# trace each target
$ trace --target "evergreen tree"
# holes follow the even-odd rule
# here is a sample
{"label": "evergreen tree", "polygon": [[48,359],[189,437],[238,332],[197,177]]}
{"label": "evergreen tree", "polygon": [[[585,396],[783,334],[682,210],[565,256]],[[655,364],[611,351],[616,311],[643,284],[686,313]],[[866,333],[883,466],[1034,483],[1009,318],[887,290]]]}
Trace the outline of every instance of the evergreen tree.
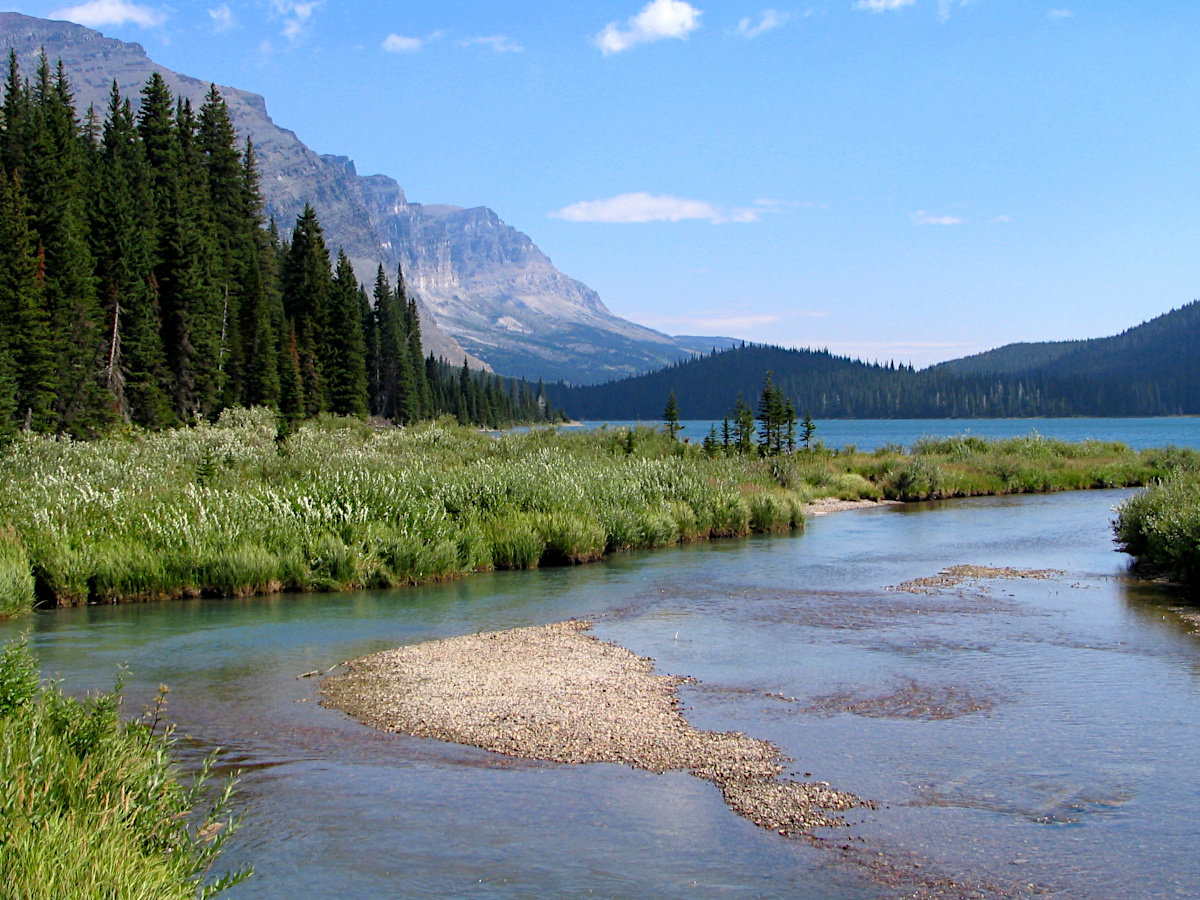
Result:
{"label": "evergreen tree", "polygon": [[13,409],[0,410],[0,429],[10,424],[7,417],[15,410],[33,429],[41,431],[53,428],[56,422],[53,412],[56,381],[54,375],[55,352],[51,337],[50,324],[43,303],[43,276],[29,209],[18,182],[0,172],[0,353],[4,353],[8,385],[0,387],[0,407],[11,401]]}
{"label": "evergreen tree", "polygon": [[111,417],[110,401],[102,383],[102,368],[107,357],[103,319],[97,297],[93,261],[88,244],[81,139],[70,86],[60,68],[54,77],[43,53],[31,95],[31,125],[22,165],[17,171],[31,207],[44,258],[43,295],[55,351],[56,395],[54,405],[58,428],[81,434],[91,433]]}
{"label": "evergreen tree", "polygon": [[285,314],[294,327],[294,337],[303,386],[303,408],[306,416],[312,417],[328,410],[321,360],[332,280],[332,272],[322,230],[313,207],[307,204],[295,224],[282,273],[282,293]]}
{"label": "evergreen tree", "polygon": [[328,399],[331,411],[338,414],[365,417],[368,413],[366,350],[362,328],[362,315],[359,297],[359,287],[351,264],[343,249],[339,251],[338,260],[331,290],[323,361]]}
{"label": "evergreen tree", "polygon": [[175,421],[170,402],[170,381],[161,331],[161,320],[153,271],[155,221],[151,177],[129,102],[122,100],[114,80],[100,147],[103,175],[98,184],[91,228],[91,236],[101,301],[110,327],[106,379],[123,416],[149,428],[160,428]]}
{"label": "evergreen tree", "polygon": [[280,361],[284,354],[283,330],[285,320],[281,298],[278,291],[278,234],[272,221],[270,231],[262,228],[262,201],[254,147],[248,138],[242,158],[243,196],[247,206],[246,215],[249,224],[242,286],[241,329],[244,341],[245,403],[252,405],[264,405],[278,409],[280,405]]}
{"label": "evergreen tree", "polygon": [[736,449],[739,454],[746,454],[752,451],[754,432],[754,417],[752,409],[744,401],[740,393],[734,411],[734,428],[736,437],[735,444]]}
{"label": "evergreen tree", "polygon": [[816,430],[816,426],[811,414],[806,413],[801,428],[801,439],[805,450],[811,449],[811,442]]}
{"label": "evergreen tree", "polygon": [[663,415],[666,431],[669,436],[672,440],[676,439],[679,432],[683,428],[680,424],[680,417],[679,408],[674,391],[671,390]]}

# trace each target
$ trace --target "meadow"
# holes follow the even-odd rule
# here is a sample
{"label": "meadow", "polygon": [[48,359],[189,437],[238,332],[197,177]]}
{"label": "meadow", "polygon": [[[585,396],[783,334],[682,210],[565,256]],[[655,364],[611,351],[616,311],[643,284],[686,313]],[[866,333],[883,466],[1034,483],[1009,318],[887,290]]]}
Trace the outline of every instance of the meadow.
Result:
{"label": "meadow", "polygon": [[1072,444],[1036,436],[997,441],[968,437],[918,441],[911,449],[891,445],[870,453],[822,447],[774,456],[706,451],[648,428],[571,431],[548,428],[498,436],[440,421],[404,428],[376,428],[356,418],[322,417],[281,438],[269,409],[227,409],[216,423],[156,432],[130,431],[83,443],[64,437],[19,435],[0,456],[0,610],[10,615],[35,606],[359,588],[386,588],[461,576],[476,571],[588,562],[623,550],[802,527],[804,504],[821,497],[916,500],[930,498],[1149,484],[1197,455],[1191,451],[1132,451],[1123,444],[1092,441]]}

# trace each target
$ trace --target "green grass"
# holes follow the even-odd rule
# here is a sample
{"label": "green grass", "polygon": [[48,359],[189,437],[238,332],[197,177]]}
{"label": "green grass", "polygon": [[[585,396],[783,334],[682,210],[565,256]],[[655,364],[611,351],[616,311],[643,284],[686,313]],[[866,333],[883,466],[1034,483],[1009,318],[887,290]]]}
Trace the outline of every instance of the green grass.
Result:
{"label": "green grass", "polygon": [[441,421],[406,429],[375,430],[359,420],[322,418],[279,441],[269,410],[227,410],[216,424],[156,433],[132,432],[86,443],[21,434],[0,457],[0,615],[40,604],[54,605],[418,584],[490,569],[587,562],[619,550],[668,546],[682,541],[800,528],[803,504],[818,497],[918,499],[1149,483],[1196,456],[1188,451],[1134,453],[1123,445],[1094,442],[1069,444],[1033,436],[993,442],[971,437],[919,441],[910,453],[892,446],[870,454],[824,448],[771,458],[706,453],[648,428],[580,432],[543,429],[498,438]]}
{"label": "green grass", "polygon": [[1118,543],[1124,551],[1131,554],[1143,566],[1164,572],[1190,586],[1200,585],[1200,474],[1195,467],[1183,468],[1129,500],[1120,507],[1114,529]]}
{"label": "green grass", "polygon": [[190,786],[183,786],[171,761],[172,737],[169,729],[119,719],[120,689],[79,700],[65,695],[58,684],[39,685],[36,662],[23,642],[11,642],[0,652],[0,880],[6,897],[22,900],[166,900],[213,896],[248,876],[248,870],[215,878],[210,871],[224,843],[237,824],[226,812],[233,783],[229,781],[204,810],[208,763]]}

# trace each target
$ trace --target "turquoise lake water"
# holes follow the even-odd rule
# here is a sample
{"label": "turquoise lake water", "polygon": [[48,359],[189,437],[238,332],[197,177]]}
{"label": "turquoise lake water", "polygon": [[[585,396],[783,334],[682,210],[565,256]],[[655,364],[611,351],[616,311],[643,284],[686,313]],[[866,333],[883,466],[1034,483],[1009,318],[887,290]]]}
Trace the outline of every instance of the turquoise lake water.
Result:
{"label": "turquoise lake water", "polygon": [[[0,637],[28,630],[46,673],[62,675],[71,689],[108,688],[125,663],[133,712],[164,682],[189,762],[217,745],[243,774],[239,805],[247,817],[226,862],[255,864],[257,875],[229,895],[234,898],[383,897],[880,898],[897,896],[868,862],[879,859],[908,876],[993,885],[995,897],[1041,889],[1074,899],[1200,897],[1200,642],[1185,598],[1127,577],[1127,559],[1111,547],[1111,508],[1130,492],[1097,492],[973,499],[846,512],[813,519],[803,533],[711,542],[622,556],[589,566],[479,575],[450,584],[377,592],[197,601],[47,611],[0,627]],[[686,716],[700,728],[741,731],[774,741],[795,761],[793,770],[875,801],[816,847],[757,828],[728,810],[713,786],[680,772],[658,776],[613,765],[571,766],[522,761],[433,741],[377,733],[317,704],[318,681],[296,676],[373,651],[450,635],[558,621],[591,616],[597,635],[656,659],[659,671],[698,679],[680,693]],[[1063,570],[1048,580],[1005,580],[923,595],[887,588],[963,563]]]}

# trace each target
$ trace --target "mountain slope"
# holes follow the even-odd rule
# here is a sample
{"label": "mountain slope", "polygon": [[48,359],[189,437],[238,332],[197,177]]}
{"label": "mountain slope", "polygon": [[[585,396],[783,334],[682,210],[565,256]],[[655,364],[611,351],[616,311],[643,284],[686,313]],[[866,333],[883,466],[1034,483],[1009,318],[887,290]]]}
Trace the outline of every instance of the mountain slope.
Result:
{"label": "mountain slope", "polygon": [[[287,230],[308,201],[317,211],[330,247],[344,247],[361,279],[370,283],[380,262],[391,276],[401,263],[420,303],[426,348],[457,363],[469,352],[471,363],[526,377],[592,382],[662,366],[690,353],[668,336],[613,316],[591,289],[559,272],[527,236],[504,224],[492,210],[409,203],[399,183],[385,176],[360,176],[348,157],[317,154],[270,119],[262,96],[220,85],[239,135],[251,138],[256,146],[267,213]],[[84,26],[0,12],[0,49],[14,48],[25,73],[32,73],[41,47],[52,61],[61,59],[75,89],[78,109],[105,109],[112,80],[136,105],[140,90],[152,72],[159,72],[174,92],[199,106],[210,83],[171,71],[149,59],[141,45],[112,39]]]}
{"label": "mountain slope", "polygon": [[740,393],[751,405],[757,401],[767,371],[792,400],[798,413],[827,418],[941,418],[1031,416],[1143,416],[1200,415],[1200,304],[1196,302],[1108,338],[1049,344],[1018,344],[922,370],[865,363],[816,351],[747,346],[703,356],[646,375],[593,386],[552,385],[548,397],[575,419],[658,420],[669,393],[674,392],[684,417],[718,419],[727,414]]}

